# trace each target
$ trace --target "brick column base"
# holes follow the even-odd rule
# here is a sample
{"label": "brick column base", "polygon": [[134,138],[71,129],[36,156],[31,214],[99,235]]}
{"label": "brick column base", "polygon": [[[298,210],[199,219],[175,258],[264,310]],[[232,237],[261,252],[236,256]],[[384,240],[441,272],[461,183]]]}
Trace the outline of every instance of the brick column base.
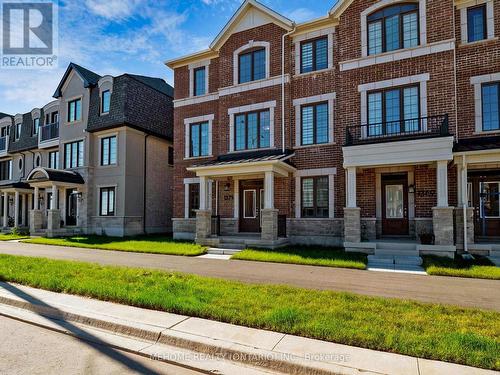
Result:
{"label": "brick column base", "polygon": [[210,237],[211,233],[211,210],[196,210],[196,235],[195,240],[201,240]]}
{"label": "brick column base", "polygon": [[43,228],[43,212],[40,210],[30,210],[30,232],[34,233]]}
{"label": "brick column base", "polygon": [[[464,247],[464,235],[463,212],[463,208],[455,208],[455,224],[456,244],[458,248],[463,249]],[[467,226],[467,244],[474,244],[474,208],[466,208]]]}
{"label": "brick column base", "polygon": [[262,209],[261,212],[262,222],[262,226],[261,239],[268,241],[274,241],[278,240],[278,209]]}
{"label": "brick column base", "polygon": [[344,208],[344,241],[346,242],[357,243],[361,242],[361,231],[360,208]]}
{"label": "brick column base", "polygon": [[453,217],[454,207],[435,207],[432,209],[433,213],[433,228],[435,239],[435,245],[443,245],[447,246],[454,245],[454,222]]}

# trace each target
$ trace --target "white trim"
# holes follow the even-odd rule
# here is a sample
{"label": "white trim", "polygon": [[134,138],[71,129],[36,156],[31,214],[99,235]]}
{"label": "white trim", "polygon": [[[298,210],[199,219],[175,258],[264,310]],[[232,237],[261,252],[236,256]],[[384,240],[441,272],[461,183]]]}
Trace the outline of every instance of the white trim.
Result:
{"label": "white trim", "polygon": [[110,84],[112,87],[114,78],[112,76],[108,75],[101,77],[98,82],[98,87],[100,88],[105,84]]}
{"label": "white trim", "polygon": [[454,50],[455,48],[455,43],[454,39],[450,39],[416,47],[403,49],[359,58],[345,61],[339,63],[340,71],[346,71],[374,65],[403,60],[404,59],[412,58]]}
{"label": "white trim", "polygon": [[[329,180],[329,218],[335,218],[335,190],[334,188],[335,176],[337,173],[337,168],[326,168],[312,169],[298,170],[294,173],[295,179],[295,218],[301,218],[301,206],[302,186],[301,181],[303,177],[328,176]],[[315,217],[310,219],[316,219]]]}
{"label": "white trim", "polygon": [[[397,3],[402,2],[401,0],[382,0],[377,2],[371,6],[365,9],[361,14],[361,54],[364,58],[368,56],[367,23],[367,19],[368,15],[378,10],[390,5]],[[426,11],[426,0],[418,0],[419,6],[419,14],[420,46],[423,46],[427,44]]]}
{"label": "white trim", "polygon": [[264,47],[265,51],[265,79],[268,79],[270,76],[270,43],[266,41],[255,41],[251,40],[246,44],[240,47],[233,52],[233,85],[239,85],[238,75],[239,69],[239,55],[243,52],[250,49],[257,47]]}
{"label": "white trim", "polygon": [[[211,60],[205,60],[194,63],[188,65],[189,73],[189,97],[201,97],[205,96],[209,94],[209,66],[211,62]],[[206,68],[205,69],[205,94],[200,96],[195,96],[194,93],[194,70],[195,70],[202,67]]]}
{"label": "white trim", "polygon": [[330,144],[334,143],[334,102],[336,98],[336,93],[328,93],[330,94],[325,94],[295,99],[293,101],[293,105],[295,108],[295,147],[302,147],[301,142],[301,106],[308,104],[312,104],[327,101],[328,103],[328,143],[324,144],[320,144],[304,145],[307,146],[318,146],[323,145]]}
{"label": "white trim", "polygon": [[493,0],[473,0],[457,7],[460,11],[461,40],[462,44],[469,44],[468,39],[468,27],[467,12],[469,7],[473,7],[479,5],[486,4],[486,17],[487,35],[485,40],[492,39],[495,37],[494,14],[494,4]]}
{"label": "white trim", "polygon": [[[204,157],[208,157],[212,156],[212,129],[214,117],[214,114],[205,115],[189,118],[184,119],[185,131],[185,159],[192,159]],[[199,157],[190,157],[190,124],[196,123],[200,123],[202,122],[208,122],[208,155],[204,155]]]}
{"label": "white trim", "polygon": [[487,131],[483,131],[482,105],[482,84],[485,83],[500,81],[500,72],[496,73],[478,76],[474,76],[470,78],[470,82],[474,87],[475,118],[475,133],[480,134],[495,133],[499,130]]}
{"label": "white trim", "polygon": [[[270,87],[272,86],[281,85],[282,81],[281,75],[276,77],[268,77],[264,79],[249,82],[241,84],[237,84],[232,86],[226,87],[219,89],[219,97],[236,94],[242,92],[264,88]],[[285,83],[289,83],[290,77],[287,73],[285,76]]]}
{"label": "white trim", "polygon": [[335,31],[335,27],[331,27],[313,31],[308,33],[302,34],[293,38],[293,42],[295,51],[295,75],[314,73],[314,72],[301,73],[301,43],[310,39],[318,38],[324,36],[328,36],[328,66],[325,70],[332,69],[334,65],[333,62],[334,51],[333,50],[333,35]]}
{"label": "white trim", "polygon": [[229,152],[235,151],[234,139],[235,125],[235,115],[241,113],[256,111],[265,109],[269,109],[270,115],[270,144],[269,148],[274,148],[275,122],[275,108],[278,102],[274,101],[265,102],[237,107],[229,108],[228,113],[230,119],[229,124]]}
{"label": "white trim", "polygon": [[189,218],[189,185],[192,184],[199,184],[200,180],[199,178],[184,178],[184,209],[185,207],[184,214],[184,218],[187,219]]}
{"label": "white trim", "polygon": [[191,97],[181,99],[173,100],[174,108],[177,108],[189,105],[198,104],[219,99],[219,95],[220,94],[217,93],[213,94],[209,94],[201,96]]}

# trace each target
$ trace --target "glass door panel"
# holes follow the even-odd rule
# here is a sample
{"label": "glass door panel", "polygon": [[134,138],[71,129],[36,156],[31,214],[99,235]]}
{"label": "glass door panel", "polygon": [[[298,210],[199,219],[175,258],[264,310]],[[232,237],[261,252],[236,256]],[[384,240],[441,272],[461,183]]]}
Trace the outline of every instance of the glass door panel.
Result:
{"label": "glass door panel", "polygon": [[399,219],[404,218],[404,189],[403,185],[386,185],[386,219]]}

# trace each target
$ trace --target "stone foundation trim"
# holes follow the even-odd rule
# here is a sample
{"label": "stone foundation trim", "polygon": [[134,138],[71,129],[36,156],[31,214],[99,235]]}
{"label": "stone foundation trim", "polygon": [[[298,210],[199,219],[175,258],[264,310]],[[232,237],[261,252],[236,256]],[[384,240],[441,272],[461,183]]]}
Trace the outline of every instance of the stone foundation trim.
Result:
{"label": "stone foundation trim", "polygon": [[196,233],[195,238],[197,242],[210,237],[211,235],[211,210],[196,210]]}
{"label": "stone foundation trim", "polygon": [[278,216],[279,210],[275,209],[262,209],[261,212],[262,226],[261,239],[265,241],[278,241]]}
{"label": "stone foundation trim", "polygon": [[435,239],[435,245],[441,245],[450,246],[454,245],[454,207],[432,207],[433,215],[433,228]]}
{"label": "stone foundation trim", "polygon": [[360,217],[361,209],[359,208],[344,208],[344,241],[350,243],[361,243],[361,221]]}
{"label": "stone foundation trim", "polygon": [[[463,208],[455,208],[455,240],[457,248],[461,250],[464,249],[464,219],[463,221],[464,212]],[[474,244],[474,208],[466,208],[467,228],[467,244]]]}

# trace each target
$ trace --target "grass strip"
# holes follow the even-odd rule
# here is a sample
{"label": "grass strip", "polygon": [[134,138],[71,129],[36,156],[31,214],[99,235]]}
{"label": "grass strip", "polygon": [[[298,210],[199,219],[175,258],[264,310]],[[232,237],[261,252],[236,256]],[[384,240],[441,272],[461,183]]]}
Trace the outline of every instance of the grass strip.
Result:
{"label": "grass strip", "polygon": [[170,272],[164,272],[135,268],[101,266],[96,264],[5,255],[0,255],[0,280],[15,282],[39,288],[85,296],[131,305],[281,332],[367,348],[491,369],[500,370],[500,313],[496,312],[401,300],[369,297],[346,293],[302,289],[294,287],[271,285],[258,285]]}
{"label": "grass strip", "polygon": [[496,267],[493,263],[486,258],[482,257],[476,257],[472,260],[465,260],[461,257],[456,257],[455,259],[433,256],[423,256],[423,266],[428,274],[433,275],[473,278],[491,279],[500,280],[500,267]]}

